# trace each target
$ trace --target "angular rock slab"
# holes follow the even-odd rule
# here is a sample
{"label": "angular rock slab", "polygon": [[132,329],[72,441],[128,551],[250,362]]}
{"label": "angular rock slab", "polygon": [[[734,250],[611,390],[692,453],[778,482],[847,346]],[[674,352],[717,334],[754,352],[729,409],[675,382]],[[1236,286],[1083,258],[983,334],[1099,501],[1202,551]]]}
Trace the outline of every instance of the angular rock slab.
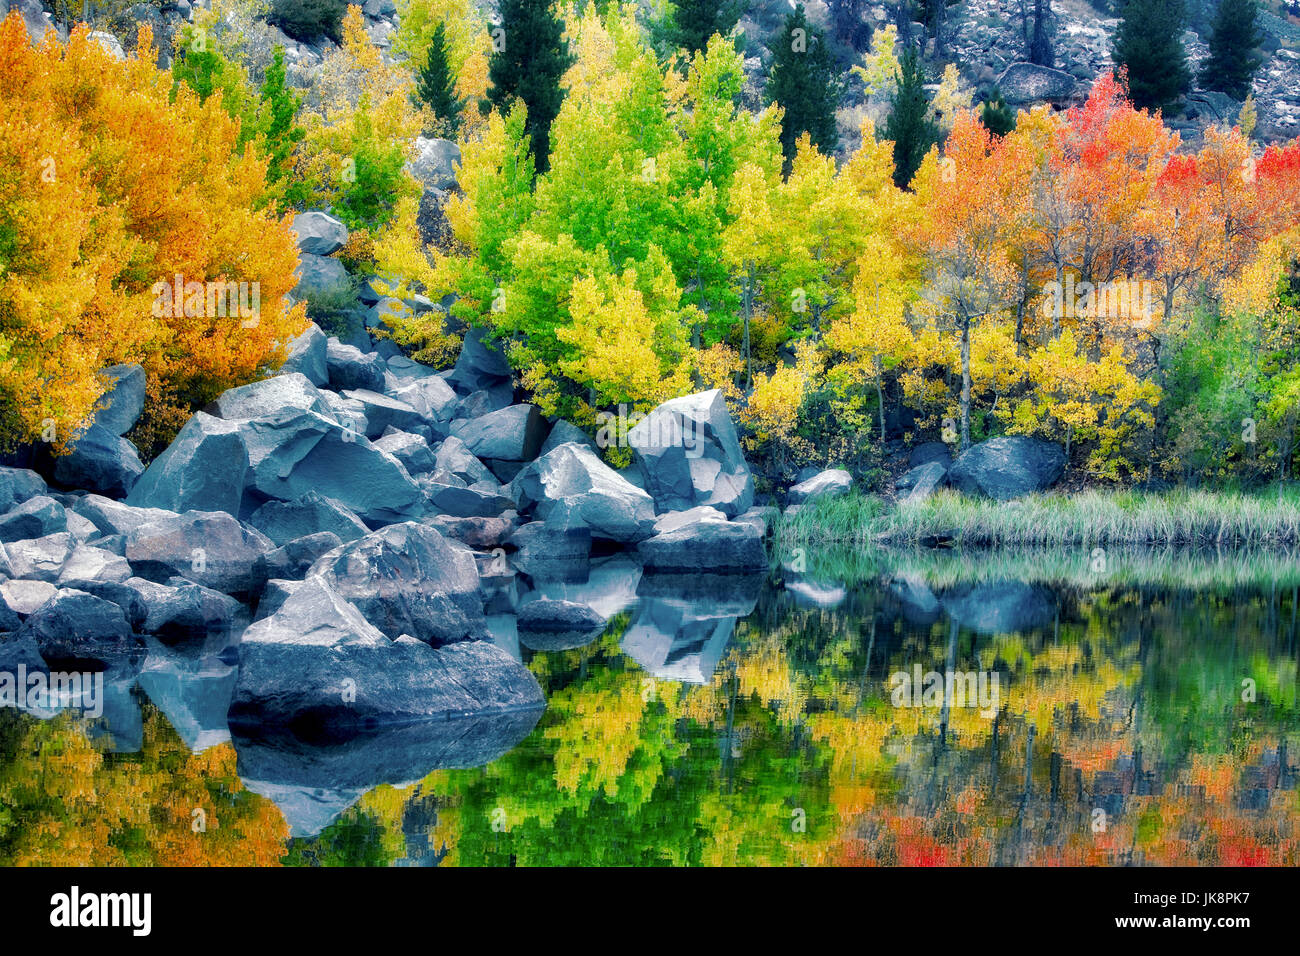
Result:
{"label": "angular rock slab", "polygon": [[258,557],[274,548],[272,542],[259,532],[244,525],[227,513],[194,511],[139,527],[127,536],[125,556],[138,575],[161,583],[177,575],[226,594],[254,594],[261,590],[255,567]]}
{"label": "angular rock slab", "polygon": [[131,442],[99,424],[94,424],[79,435],[68,453],[57,457],[54,466],[54,480],[63,486],[80,489],[120,498],[129,494],[145,470],[136,448]]}
{"label": "angular rock slab", "polygon": [[307,731],[327,737],[386,725],[537,710],[543,706],[543,696],[534,676],[500,649],[484,641],[463,642],[438,648],[405,635],[393,641],[364,619],[360,611],[319,577],[308,577],[272,615],[249,626],[240,644],[240,671],[229,714],[232,729],[277,726]]}
{"label": "angular rock slab", "polygon": [[343,599],[352,602],[369,623],[393,640],[405,634],[436,645],[469,640],[484,640],[487,636],[476,564],[468,551],[452,545],[431,527],[412,522],[392,525],[326,553],[313,564],[307,577],[320,579]]}
{"label": "angular rock slab", "polygon": [[720,390],[715,389],[670,400],[661,404],[628,432],[627,439],[632,446],[645,478],[645,485],[660,512],[682,510],[699,505],[711,505],[732,518],[744,512],[752,505],[754,492],[753,479],[740,447],[735,428]]}
{"label": "angular rock slab", "polygon": [[163,509],[177,513],[192,510],[221,511],[238,515],[248,470],[248,459],[239,424],[225,421],[200,411],[195,413],[168,447],[149,465],[125,500],[131,506]]}
{"label": "angular rock slab", "polygon": [[248,487],[263,497],[289,502],[314,491],[341,504],[363,520],[376,523],[400,521],[421,513],[424,493],[395,458],[373,447],[369,440],[314,412],[287,409],[240,424],[240,432],[248,451],[249,473]]}
{"label": "angular rock slab", "polygon": [[575,442],[557,447],[520,471],[513,485],[521,513],[531,513],[559,531],[586,527],[594,537],[631,544],[654,534],[655,504],[650,495],[630,483],[602,461],[590,447]]}

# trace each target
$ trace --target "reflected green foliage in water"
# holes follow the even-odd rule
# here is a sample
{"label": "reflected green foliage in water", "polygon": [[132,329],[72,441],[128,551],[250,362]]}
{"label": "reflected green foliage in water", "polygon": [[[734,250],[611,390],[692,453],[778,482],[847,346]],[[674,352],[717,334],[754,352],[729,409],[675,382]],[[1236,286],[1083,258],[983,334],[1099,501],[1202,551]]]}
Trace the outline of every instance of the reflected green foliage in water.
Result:
{"label": "reflected green foliage in water", "polygon": [[[318,827],[291,840],[275,803],[240,787],[229,743],[192,755],[149,706],[142,753],[103,755],[70,717],[43,722],[9,713],[0,718],[0,849],[6,862],[232,862],[242,859],[298,865],[714,865],[721,864],[1014,865],[1113,864],[1296,865],[1300,860],[1297,674],[1299,594],[1290,580],[1256,581],[1238,568],[1193,588],[1146,581],[1131,566],[1122,579],[1054,580],[1051,562],[1016,580],[988,575],[988,562],[951,563],[929,557],[929,574],[907,561],[858,580],[783,574],[736,625],[724,654],[702,685],[654,677],[627,652],[632,626],[622,614],[600,638],[577,650],[523,653],[547,696],[547,711],[522,743],[483,767],[435,770],[417,782],[342,794]],[[996,707],[895,706],[893,675],[916,668],[997,675]],[[229,844],[188,834],[189,806],[207,798]]]}

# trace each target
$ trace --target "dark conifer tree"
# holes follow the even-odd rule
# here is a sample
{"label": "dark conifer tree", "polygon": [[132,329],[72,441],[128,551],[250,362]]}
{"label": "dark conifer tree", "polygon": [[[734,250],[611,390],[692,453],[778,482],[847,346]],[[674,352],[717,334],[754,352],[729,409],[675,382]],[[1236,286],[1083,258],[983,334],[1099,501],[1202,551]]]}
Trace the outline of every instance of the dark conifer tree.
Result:
{"label": "dark conifer tree", "polygon": [[741,3],[737,0],[676,0],[674,19],[677,45],[683,48],[690,55],[705,49],[710,38],[715,34],[726,36],[737,23],[741,10]]}
{"label": "dark conifer tree", "polygon": [[885,137],[894,143],[894,182],[901,188],[907,188],[930,147],[938,140],[939,132],[935,124],[928,116],[930,101],[924,89],[924,75],[915,46],[908,46],[900,62],[900,80],[893,99],[892,110],[886,122]]}
{"label": "dark conifer tree", "polygon": [[809,134],[811,143],[824,153],[834,152],[838,139],[835,113],[838,104],[839,81],[824,35],[809,24],[801,3],[786,19],[783,29],[776,35],[772,49],[775,58],[765,87],[768,100],[781,106],[784,112],[780,137],[787,170],[795,154],[798,139],[805,132]]}
{"label": "dark conifer tree", "polygon": [[443,128],[437,131],[448,137],[454,136],[459,128],[464,101],[456,96],[455,88],[456,82],[448,60],[445,25],[439,21],[433,32],[426,61],[417,74],[416,90],[420,101],[429,107]]}
{"label": "dark conifer tree", "polygon": [[1222,0],[1212,24],[1212,31],[1208,43],[1210,54],[1203,64],[1200,73],[1200,84],[1203,89],[1219,91],[1239,100],[1244,100],[1251,91],[1253,76],[1263,61],[1257,49],[1264,38],[1258,24],[1258,0]]}
{"label": "dark conifer tree", "polygon": [[1124,0],[1120,8],[1120,20],[1113,43],[1112,60],[1126,72],[1129,95],[1136,107],[1153,110],[1167,110],[1189,89],[1191,76],[1182,39],[1185,16],[1184,0]]}
{"label": "dark conifer tree", "polygon": [[563,75],[574,61],[563,36],[564,24],[552,11],[548,0],[500,0],[501,26],[493,32],[494,50],[489,63],[489,102],[503,112],[507,111],[511,102],[517,98],[527,106],[526,131],[530,137],[538,173],[549,168],[550,128],[562,104],[564,92],[560,85]]}

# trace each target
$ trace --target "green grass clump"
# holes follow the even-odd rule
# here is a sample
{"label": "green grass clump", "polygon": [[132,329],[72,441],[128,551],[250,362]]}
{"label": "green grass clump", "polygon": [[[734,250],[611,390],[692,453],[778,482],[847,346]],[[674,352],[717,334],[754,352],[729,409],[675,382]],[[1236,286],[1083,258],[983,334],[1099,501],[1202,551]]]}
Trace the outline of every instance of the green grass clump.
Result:
{"label": "green grass clump", "polygon": [[876,497],[857,494],[815,502],[779,522],[776,539],[783,546],[842,544],[856,546],[872,544],[908,545],[950,535],[955,545],[969,547],[1075,546],[1082,547],[1125,545],[1174,548],[1228,547],[1233,548],[1288,547],[1300,545],[1300,490],[1293,486],[1279,486],[1262,493],[1179,490],[1163,493],[1088,490],[1074,495],[1032,495],[1008,502],[971,498],[946,489],[918,502],[889,504]]}

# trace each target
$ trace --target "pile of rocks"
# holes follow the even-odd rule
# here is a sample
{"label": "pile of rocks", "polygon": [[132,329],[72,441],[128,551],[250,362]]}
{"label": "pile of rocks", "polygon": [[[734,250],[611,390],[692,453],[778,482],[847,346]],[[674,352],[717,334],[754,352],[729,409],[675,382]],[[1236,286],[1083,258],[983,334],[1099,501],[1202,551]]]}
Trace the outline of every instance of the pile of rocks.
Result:
{"label": "pile of rocks", "polygon": [[[534,405],[516,402],[509,365],[481,332],[468,335],[454,368],[440,373],[360,337],[346,344],[313,324],[293,342],[279,374],[229,390],[190,419],[169,446],[145,468],[125,434],[142,412],[145,381],[139,366],[110,370],[116,383],[94,422],[46,477],[25,469],[0,470],[0,669],[7,662],[93,661],[126,681],[138,675],[148,639],[175,647],[222,633],[239,645],[229,722],[239,732],[289,727],[330,734],[417,721],[539,710],[543,696],[529,671],[493,642],[505,617],[514,633],[551,636],[599,633],[612,611],[591,595],[580,601],[536,585],[602,554],[620,550],[638,574],[736,574],[767,569],[765,537],[772,509],[753,508],[754,485],[722,396],[715,390],[668,401],[620,439],[634,448],[635,464],[621,472],[604,463],[590,438],[568,422],[549,423]],[[329,217],[314,213],[297,217],[305,275],[347,238]]]}

